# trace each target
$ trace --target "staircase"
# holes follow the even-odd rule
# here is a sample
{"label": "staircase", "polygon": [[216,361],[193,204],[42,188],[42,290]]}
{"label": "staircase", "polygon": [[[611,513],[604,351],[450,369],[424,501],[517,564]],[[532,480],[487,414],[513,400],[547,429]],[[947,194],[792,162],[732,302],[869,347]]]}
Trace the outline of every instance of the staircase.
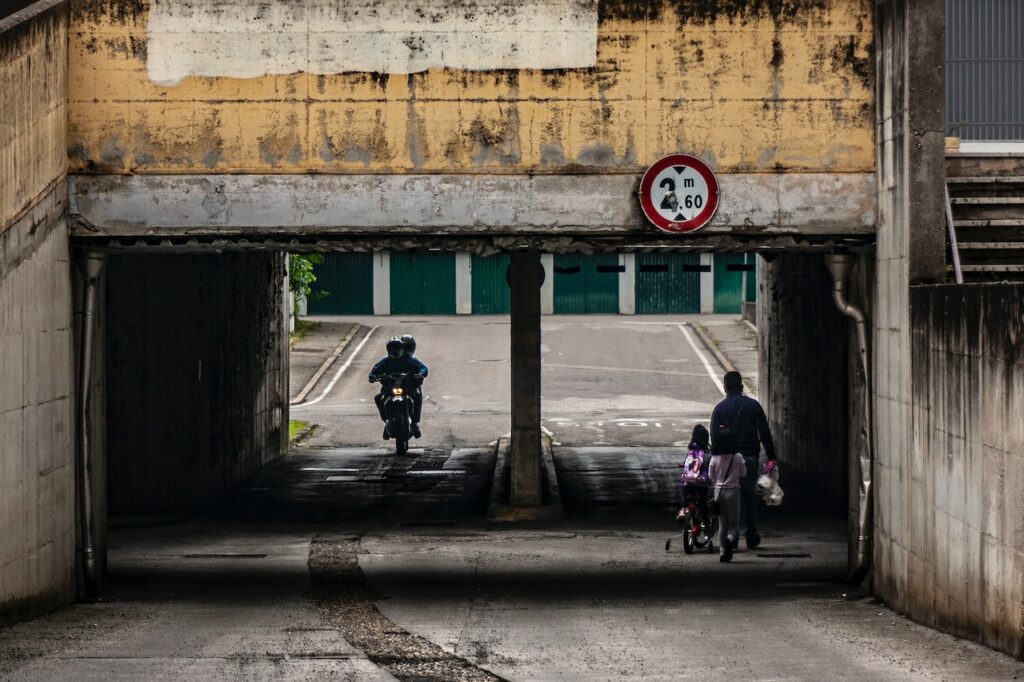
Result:
{"label": "staircase", "polygon": [[[1024,281],[1024,154],[985,155],[954,153],[946,156],[946,173],[951,207],[964,282],[1009,280]],[[948,250],[947,261],[952,265],[952,252]]]}

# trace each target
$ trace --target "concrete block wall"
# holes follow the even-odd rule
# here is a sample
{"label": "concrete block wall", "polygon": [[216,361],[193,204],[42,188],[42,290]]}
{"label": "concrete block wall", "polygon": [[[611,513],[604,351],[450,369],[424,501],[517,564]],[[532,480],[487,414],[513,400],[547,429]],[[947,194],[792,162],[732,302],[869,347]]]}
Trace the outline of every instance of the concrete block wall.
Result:
{"label": "concrete block wall", "polygon": [[110,515],[190,512],[214,505],[231,489],[265,463],[283,453],[287,445],[287,407],[288,342],[283,315],[285,259],[284,254],[249,252],[201,255],[112,255],[107,268],[106,298],[108,493]]}
{"label": "concrete block wall", "polygon": [[66,215],[66,109],[67,13],[64,3],[43,2],[0,20],[0,530],[0,625],[31,616],[70,602],[74,597],[75,500],[73,447],[74,437],[71,276]]}
{"label": "concrete block wall", "polygon": [[913,397],[913,436],[903,492],[908,513],[889,533],[907,538],[907,609],[926,622],[1020,657],[1024,655],[1024,477],[1024,398],[1020,391],[1024,376],[1024,284],[918,286],[911,289],[913,359],[910,384]]}
{"label": "concrete block wall", "polygon": [[67,231],[65,185],[59,185],[38,202],[0,236],[0,386],[0,512],[3,531],[0,535],[0,624],[27,617],[69,602],[74,597],[74,411],[74,380],[72,356],[71,282]]}

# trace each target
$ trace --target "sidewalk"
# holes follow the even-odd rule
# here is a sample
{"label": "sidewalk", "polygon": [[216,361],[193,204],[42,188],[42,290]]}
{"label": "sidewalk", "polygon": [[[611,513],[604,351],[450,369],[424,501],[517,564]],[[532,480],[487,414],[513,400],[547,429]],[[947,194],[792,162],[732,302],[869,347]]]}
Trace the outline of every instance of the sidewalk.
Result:
{"label": "sidewalk", "polygon": [[320,316],[301,318],[304,323],[312,323],[315,327],[307,330],[302,338],[292,344],[290,352],[290,379],[289,396],[292,400],[299,394],[319,368],[341,342],[355,332],[358,324],[345,318]]}
{"label": "sidewalk", "polygon": [[744,378],[745,390],[747,394],[756,398],[758,394],[758,343],[756,330],[748,322],[732,317],[717,316],[703,318],[693,324],[700,326],[718,350]]}

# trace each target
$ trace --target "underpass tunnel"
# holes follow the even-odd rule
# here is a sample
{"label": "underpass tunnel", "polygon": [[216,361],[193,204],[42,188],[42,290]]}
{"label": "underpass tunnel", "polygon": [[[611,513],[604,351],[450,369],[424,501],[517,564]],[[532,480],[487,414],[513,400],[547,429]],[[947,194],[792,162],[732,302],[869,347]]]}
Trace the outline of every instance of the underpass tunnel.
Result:
{"label": "underpass tunnel", "polygon": [[[851,566],[855,559],[860,507],[858,457],[864,441],[863,380],[853,325],[835,305],[833,279],[825,263],[826,250],[805,251],[691,252],[663,249],[637,253],[532,253],[525,268],[544,267],[540,283],[520,280],[517,289],[510,288],[509,253],[486,256],[457,253],[434,259],[420,271],[434,273],[384,297],[397,305],[387,310],[412,330],[434,312],[502,315],[521,303],[528,311],[512,320],[512,415],[527,415],[512,431],[529,447],[505,474],[510,490],[514,474],[529,490],[519,505],[541,502],[548,475],[541,463],[541,424],[554,431],[553,439],[559,439],[559,424],[548,421],[550,401],[581,406],[587,402],[572,399],[573,390],[586,388],[588,379],[572,374],[571,364],[540,351],[556,342],[542,328],[566,319],[563,313],[619,313],[628,297],[630,312],[660,313],[635,324],[664,325],[677,344],[686,345],[675,323],[683,318],[672,306],[685,303],[696,314],[706,298],[725,299],[718,287],[707,287],[703,279],[734,279],[741,287],[733,312],[739,313],[742,298],[757,299],[759,397],[769,416],[791,494],[786,508],[797,506],[812,516],[822,513],[848,521]],[[685,428],[666,429],[650,443],[660,459],[640,462],[638,474],[648,486],[608,485],[595,498],[586,484],[561,481],[562,502],[577,511],[603,506],[614,509],[658,508],[661,515],[677,500],[675,460],[682,458],[679,446],[695,420],[707,423],[715,398],[703,397],[707,413],[685,415]],[[373,310],[381,278],[370,269],[370,254],[340,254],[327,269],[322,288],[347,291],[343,269],[366,280],[349,302],[344,296],[310,305],[314,312],[338,311],[365,314]],[[869,249],[852,256],[857,265],[847,285],[856,304],[866,310]],[[394,275],[397,262],[407,277],[427,253],[372,254],[373,269],[381,262],[392,264],[387,283],[404,282]],[[433,286],[431,278],[449,285],[442,310],[428,310],[410,299]],[[594,465],[593,477],[613,480],[621,462],[638,460],[621,448]],[[637,371],[616,360],[635,349],[627,347],[596,351],[616,372]],[[560,477],[573,445],[603,445],[597,438],[594,443],[561,443],[554,458]],[[471,266],[471,282],[461,283],[470,294],[462,303],[458,291],[460,256]],[[616,393],[615,371],[600,378],[611,394]],[[690,389],[663,387],[666,402]],[[666,348],[661,359],[670,362],[683,348]],[[725,370],[710,353],[718,382]],[[515,368],[516,358],[527,360],[525,372]],[[636,417],[626,404],[619,418]],[[654,422],[629,421],[654,431]],[[590,377],[600,367],[577,368]],[[451,364],[452,357],[434,355],[442,364]],[[432,343],[420,344],[429,359]],[[624,443],[603,443],[611,451]],[[617,318],[627,325],[632,318],[627,314]],[[701,380],[711,392],[712,384],[705,375]],[[384,335],[402,332],[397,325]],[[585,495],[573,500],[574,490]],[[377,317],[385,326],[390,318]]]}
{"label": "underpass tunnel", "polygon": [[[288,293],[285,252],[246,250],[212,253],[138,252],[129,249],[106,252],[97,302],[94,384],[92,523],[98,572],[102,579],[106,526],[179,519],[217,508],[245,481],[288,450],[289,390]],[[789,505],[808,513],[849,518],[850,563],[855,560],[858,506],[856,453],[862,431],[850,426],[859,422],[856,357],[851,351],[851,327],[833,302],[831,279],[821,252],[772,252],[765,255],[724,254],[722,272],[757,282],[759,397],[768,415],[790,492]],[[511,444],[507,461],[507,490],[512,507],[543,506],[554,477],[571,520],[586,510],[649,507],[670,518],[677,491],[675,471],[664,471],[684,454],[678,441],[689,433],[665,431],[654,458],[632,455],[628,446],[598,462],[599,475],[612,482],[599,499],[573,499],[575,485],[565,463],[580,455],[565,447],[550,465],[550,444],[541,429],[545,390],[540,374],[549,358],[542,358],[543,290],[553,276],[542,265],[579,262],[578,253],[552,259],[533,251],[504,255],[510,326]],[[666,480],[652,487],[615,479],[620,461],[637,460],[640,478]],[[864,268],[860,265],[853,280],[858,301],[867,300]],[[710,269],[699,254],[689,254],[693,278]],[[713,378],[705,376],[706,404],[714,406]],[[665,256],[639,255],[633,261],[656,266]],[[674,315],[652,317],[670,324],[671,334],[677,334]],[[466,464],[470,478],[485,474]],[[614,389],[615,375],[599,379]],[[452,359],[441,354],[436,361],[450,365]],[[464,462],[480,458],[466,451]],[[437,454],[417,454],[426,461]]]}
{"label": "underpass tunnel", "polygon": [[[78,488],[86,503],[79,508],[79,569],[86,572],[88,554],[95,556],[94,580],[84,575],[85,593],[101,591],[105,567],[107,526],[183,518],[217,507],[238,483],[286,451],[288,432],[288,342],[284,254],[258,251],[198,254],[141,253],[78,254],[80,264],[102,259],[91,316],[79,315],[79,348],[83,348],[82,330],[92,323],[92,390],[83,397],[89,409],[87,452],[91,486]],[[81,285],[79,312],[89,305]]]}

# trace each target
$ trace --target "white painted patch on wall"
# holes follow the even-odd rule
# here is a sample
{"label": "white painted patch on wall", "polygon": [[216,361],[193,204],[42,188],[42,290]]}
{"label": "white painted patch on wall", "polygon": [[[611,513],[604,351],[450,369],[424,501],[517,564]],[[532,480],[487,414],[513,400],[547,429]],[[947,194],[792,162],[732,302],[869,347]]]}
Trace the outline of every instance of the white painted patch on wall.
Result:
{"label": "white painted patch on wall", "polygon": [[147,67],[150,80],[160,85],[173,85],[190,76],[249,78],[303,72],[322,74],[353,72],[408,74],[439,68],[474,70],[587,68],[596,65],[597,23],[597,0],[412,0],[150,0]]}

